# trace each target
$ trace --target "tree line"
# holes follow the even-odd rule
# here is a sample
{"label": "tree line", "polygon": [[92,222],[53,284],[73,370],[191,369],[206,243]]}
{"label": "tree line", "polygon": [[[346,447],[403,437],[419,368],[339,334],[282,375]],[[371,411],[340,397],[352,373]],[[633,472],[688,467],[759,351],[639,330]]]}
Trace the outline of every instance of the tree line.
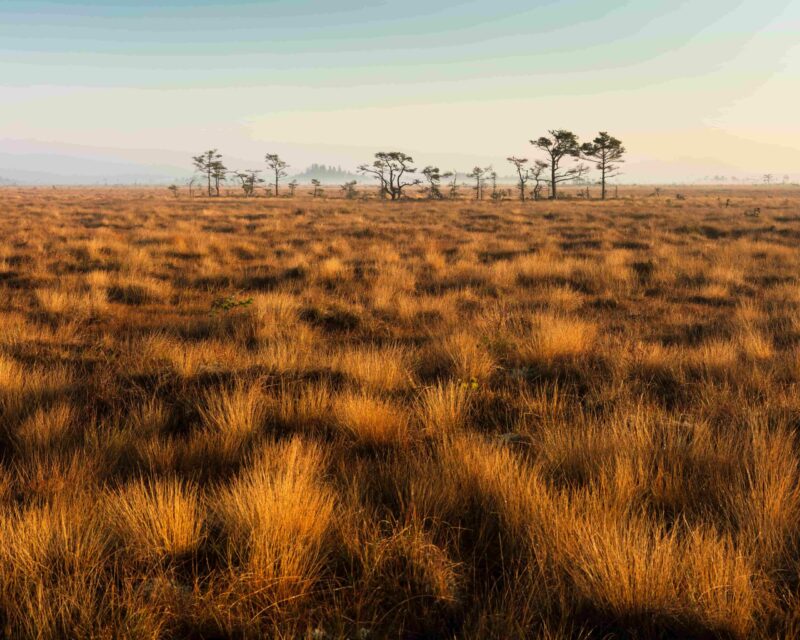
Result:
{"label": "tree line", "polygon": [[[542,199],[544,187],[548,187],[548,198],[558,198],[559,184],[583,180],[591,168],[582,161],[590,162],[598,172],[602,199],[606,199],[608,180],[619,175],[626,151],[621,141],[605,132],[601,132],[590,142],[581,143],[577,135],[566,129],[553,130],[529,143],[543,155],[532,162],[527,158],[512,156],[506,158],[516,172],[516,187],[520,201]],[[418,171],[411,156],[397,151],[375,153],[373,162],[358,166],[359,173],[377,180],[381,199],[401,200],[407,188],[422,185],[423,192],[431,199],[455,198],[458,194],[457,172],[444,172],[438,167],[429,165]],[[260,176],[262,169],[251,169],[232,171],[226,167],[218,150],[212,149],[193,157],[194,167],[204,178],[208,196],[219,196],[221,183],[232,177],[239,182],[245,196],[255,196],[257,187],[268,182]],[[476,183],[473,188],[477,200],[483,200],[489,182],[493,199],[503,199],[508,193],[497,188],[498,175],[492,168],[475,166],[467,176]],[[265,161],[269,177],[268,194],[279,196],[281,180],[288,175],[286,171],[289,165],[276,154],[265,154]],[[348,199],[357,196],[356,181],[348,181],[340,187]],[[322,196],[321,182],[313,178],[313,197]],[[289,195],[293,196],[298,185],[295,179],[288,184]],[[446,185],[447,195],[443,190],[444,180]]]}

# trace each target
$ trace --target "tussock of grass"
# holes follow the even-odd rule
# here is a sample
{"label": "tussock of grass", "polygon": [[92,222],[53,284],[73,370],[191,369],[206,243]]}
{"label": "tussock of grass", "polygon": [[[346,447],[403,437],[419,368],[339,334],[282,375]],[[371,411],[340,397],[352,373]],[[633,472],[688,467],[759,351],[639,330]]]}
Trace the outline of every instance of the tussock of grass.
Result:
{"label": "tussock of grass", "polygon": [[190,556],[198,550],[202,537],[202,509],[196,488],[175,479],[167,479],[150,483],[140,480],[109,495],[107,502],[107,510],[110,526],[116,534],[122,549],[144,561],[153,561]]}
{"label": "tussock of grass", "polygon": [[369,446],[401,446],[408,443],[410,436],[409,418],[404,409],[391,402],[363,392],[343,394],[336,398],[334,405],[334,411],[339,427],[361,444]]}
{"label": "tussock of grass", "polygon": [[517,348],[519,361],[524,364],[548,364],[558,360],[577,358],[588,354],[597,336],[596,326],[591,322],[577,318],[566,316],[550,314],[540,314],[532,318],[530,329],[522,334],[518,339],[518,344]]}
{"label": "tussock of grass", "polygon": [[467,333],[461,332],[448,336],[444,342],[443,349],[450,363],[455,378],[464,381],[476,380],[487,381],[497,369],[497,364],[489,350],[485,341]]}
{"label": "tussock of grass", "polygon": [[348,349],[333,355],[333,360],[336,364],[337,368],[366,388],[379,392],[393,392],[406,390],[414,384],[410,363],[410,358],[406,350],[397,345],[389,345],[385,347],[369,347],[353,349]]}
{"label": "tussock of grass", "polygon": [[211,457],[214,462],[235,464],[248,447],[265,430],[266,406],[259,385],[241,383],[229,388],[212,388],[205,392],[202,402],[197,408],[204,429],[196,433],[192,441],[194,452],[189,457],[194,459],[194,464],[202,465],[204,457]]}
{"label": "tussock of grass", "polygon": [[419,409],[424,426],[434,434],[442,434],[455,432],[465,427],[472,405],[472,383],[465,381],[453,381],[444,384],[440,383],[422,390],[419,402]]}
{"label": "tussock of grass", "polygon": [[[192,199],[146,190],[6,189],[0,226],[0,628],[8,638],[565,638],[784,638],[800,636],[800,537],[800,460],[796,430],[800,408],[800,254],[797,250],[799,190],[783,185],[780,199],[751,188],[687,190],[679,208],[645,189],[625,188],[620,199],[486,202],[410,200],[399,203],[309,197]],[[753,206],[763,209],[758,220],[740,215]]]}
{"label": "tussock of grass", "polygon": [[198,409],[203,424],[209,431],[229,436],[233,439],[243,439],[253,435],[263,426],[265,411],[262,390],[258,384],[245,385],[240,384],[230,388],[209,389],[204,395],[202,402]]}
{"label": "tussock of grass", "polygon": [[40,449],[63,446],[64,440],[68,435],[75,419],[74,410],[68,403],[61,402],[53,406],[40,408],[35,411],[20,424],[16,435],[20,446],[27,450]]}
{"label": "tussock of grass", "polygon": [[327,431],[333,422],[332,395],[330,388],[325,383],[306,383],[288,384],[284,383],[278,389],[273,391],[268,400],[268,421],[280,432],[303,431],[317,434]]}
{"label": "tussock of grass", "polygon": [[233,482],[218,492],[212,506],[213,512],[226,537],[227,545],[223,551],[244,564],[255,579],[274,592],[277,600],[299,596],[307,592],[318,578],[324,566],[327,553],[335,499],[322,480],[325,462],[325,455],[318,446],[296,439],[284,444],[267,446]]}

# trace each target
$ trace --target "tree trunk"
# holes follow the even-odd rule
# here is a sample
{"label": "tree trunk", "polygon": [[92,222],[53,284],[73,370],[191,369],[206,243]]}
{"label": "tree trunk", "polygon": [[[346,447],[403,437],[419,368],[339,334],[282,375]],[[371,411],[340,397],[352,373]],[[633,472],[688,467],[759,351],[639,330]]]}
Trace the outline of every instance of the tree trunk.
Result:
{"label": "tree trunk", "polygon": [[604,200],[606,199],[606,168],[604,163],[602,170],[602,174],[601,181],[602,185],[601,192],[601,199]]}
{"label": "tree trunk", "polygon": [[557,196],[557,188],[556,171],[555,164],[551,162],[551,190],[550,199],[555,200]]}

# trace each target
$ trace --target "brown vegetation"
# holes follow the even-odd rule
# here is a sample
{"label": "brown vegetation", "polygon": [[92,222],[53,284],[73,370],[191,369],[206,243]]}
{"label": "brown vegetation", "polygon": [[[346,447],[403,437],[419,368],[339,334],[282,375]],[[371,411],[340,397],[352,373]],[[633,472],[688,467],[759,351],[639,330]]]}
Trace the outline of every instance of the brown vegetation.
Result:
{"label": "brown vegetation", "polygon": [[800,631],[800,453],[796,431],[800,418],[800,191],[789,189],[683,190],[681,201],[631,188],[607,202],[572,199],[536,203],[410,200],[398,203],[301,197],[187,199],[149,190],[3,190],[0,225],[0,628],[10,638],[398,638],[795,637]]}

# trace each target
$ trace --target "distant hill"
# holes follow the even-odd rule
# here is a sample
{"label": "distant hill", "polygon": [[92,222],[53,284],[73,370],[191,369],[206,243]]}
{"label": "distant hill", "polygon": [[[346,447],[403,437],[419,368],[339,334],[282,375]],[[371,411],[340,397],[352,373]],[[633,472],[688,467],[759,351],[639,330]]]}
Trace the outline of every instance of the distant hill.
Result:
{"label": "distant hill", "polygon": [[354,180],[361,182],[367,182],[364,176],[345,170],[340,167],[328,166],[314,163],[301,173],[293,176],[298,182],[305,184],[310,183],[312,179],[317,179],[323,184],[335,184],[340,185],[346,182]]}

